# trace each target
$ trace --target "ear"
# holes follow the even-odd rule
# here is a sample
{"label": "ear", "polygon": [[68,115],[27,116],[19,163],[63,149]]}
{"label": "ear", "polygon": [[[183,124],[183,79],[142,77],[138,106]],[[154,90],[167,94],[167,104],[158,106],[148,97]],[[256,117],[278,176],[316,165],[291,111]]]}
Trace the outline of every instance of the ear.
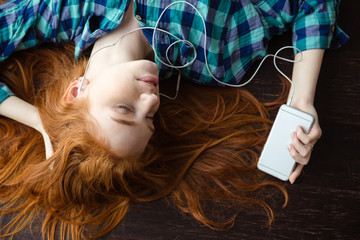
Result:
{"label": "ear", "polygon": [[78,93],[78,90],[80,86],[82,78],[78,79],[76,79],[70,83],[63,96],[63,100],[67,103],[72,103],[77,99],[80,97],[84,97],[84,93],[83,92],[88,83],[87,79],[85,79],[82,88],[83,88],[82,92]]}

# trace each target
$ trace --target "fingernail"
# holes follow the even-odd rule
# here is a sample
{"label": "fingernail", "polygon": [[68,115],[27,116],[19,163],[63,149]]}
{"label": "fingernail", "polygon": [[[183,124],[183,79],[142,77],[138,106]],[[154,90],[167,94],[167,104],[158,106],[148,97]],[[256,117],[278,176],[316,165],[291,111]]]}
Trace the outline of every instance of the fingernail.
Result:
{"label": "fingernail", "polygon": [[289,180],[292,185],[295,181],[296,179],[295,177],[295,179],[291,181],[292,180]]}
{"label": "fingernail", "polygon": [[289,144],[287,144],[287,147],[288,151],[291,151],[291,145]]}

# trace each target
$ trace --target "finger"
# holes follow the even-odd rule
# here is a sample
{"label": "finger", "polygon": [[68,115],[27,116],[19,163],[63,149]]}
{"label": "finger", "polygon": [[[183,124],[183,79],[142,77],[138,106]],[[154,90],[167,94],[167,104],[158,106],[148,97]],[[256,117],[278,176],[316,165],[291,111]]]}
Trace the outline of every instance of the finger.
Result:
{"label": "finger", "polygon": [[292,144],[295,148],[298,153],[299,153],[301,157],[305,158],[308,157],[312,150],[312,144],[308,143],[309,144],[304,144],[297,136],[297,132],[293,132],[295,133],[292,133]]}
{"label": "finger", "polygon": [[300,164],[298,164],[295,168],[291,175],[289,177],[289,181],[292,185],[298,177],[299,177],[302,170],[304,166]]}
{"label": "finger", "polygon": [[49,159],[53,154],[54,153],[51,141],[47,133],[42,134],[43,136],[43,138],[45,146],[46,159]]}
{"label": "finger", "polygon": [[318,125],[314,125],[309,132],[310,133],[305,133],[302,127],[298,126],[296,131],[297,133],[298,138],[305,144],[313,143],[311,144],[314,145],[319,138],[320,140],[321,134],[322,136],[322,131],[319,125],[317,124]]}
{"label": "finger", "polygon": [[311,136],[310,134],[306,134],[303,130],[302,127],[298,126],[296,132],[297,137],[299,138],[301,142],[305,145],[310,143],[312,139],[311,140]]}
{"label": "finger", "polygon": [[302,156],[297,150],[292,143],[288,145],[288,150],[290,155],[295,161],[296,162],[303,165],[307,165],[309,161],[311,153],[311,150],[306,156]]}

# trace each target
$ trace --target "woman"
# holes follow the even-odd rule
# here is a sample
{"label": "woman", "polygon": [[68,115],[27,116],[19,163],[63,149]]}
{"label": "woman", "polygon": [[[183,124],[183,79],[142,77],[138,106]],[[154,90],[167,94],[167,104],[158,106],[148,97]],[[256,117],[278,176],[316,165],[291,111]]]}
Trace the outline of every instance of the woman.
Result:
{"label": "woman", "polygon": [[[333,1],[240,1],[235,3],[211,1],[192,1],[199,13],[189,4],[180,2],[161,15],[162,10],[171,3],[162,0],[159,6],[141,2],[124,1],[116,4],[96,2],[83,3],[50,1],[25,3],[13,1],[2,6],[2,58],[4,59],[15,50],[32,47],[42,41],[61,42],[75,40],[75,57],[94,43],[86,75],[70,82],[66,88],[59,78],[72,79],[83,75],[85,62],[81,62],[76,73],[65,68],[49,76],[54,83],[43,83],[48,89],[56,89],[50,95],[40,91],[34,95],[32,88],[18,87],[19,80],[13,81],[16,77],[8,77],[8,86],[12,84],[17,96],[28,88],[30,99],[39,110],[40,116],[34,107],[13,96],[10,90],[2,84],[2,102],[0,106],[0,113],[35,129],[43,134],[49,160],[44,162],[45,155],[38,149],[32,153],[28,147],[22,149],[20,157],[10,150],[4,154],[1,184],[3,190],[0,198],[9,203],[3,207],[3,213],[20,212],[6,228],[12,235],[21,228],[23,222],[28,223],[38,210],[46,213],[43,230],[50,238],[54,236],[56,224],[60,224],[62,237],[70,235],[76,239],[87,235],[96,237],[111,230],[122,218],[126,212],[130,202],[155,200],[170,194],[180,208],[193,214],[197,219],[214,228],[220,228],[232,223],[233,218],[221,225],[208,219],[198,203],[210,196],[223,196],[240,204],[250,204],[248,194],[260,188],[277,184],[261,180],[257,174],[251,177],[254,155],[237,156],[235,162],[230,160],[236,151],[233,146],[229,160],[223,160],[225,170],[220,174],[215,171],[220,163],[204,166],[204,152],[219,144],[247,138],[237,132],[226,137],[212,135],[212,141],[205,140],[210,134],[202,134],[207,128],[200,130],[179,122],[173,123],[188,131],[174,134],[180,139],[189,132],[202,136],[202,144],[196,142],[189,148],[159,150],[156,144],[163,141],[154,137],[154,144],[147,145],[154,131],[153,118],[159,107],[159,77],[164,78],[171,74],[173,65],[180,66],[183,75],[190,80],[207,85],[221,85],[215,78],[226,84],[237,84],[253,62],[265,55],[267,43],[270,38],[282,33],[292,26],[294,45],[303,51],[303,60],[294,64],[293,79],[295,90],[292,106],[309,113],[315,117],[316,121],[309,134],[305,134],[300,127],[293,135],[293,141],[289,148],[290,154],[298,164],[289,180],[293,183],[309,160],[312,148],[321,133],[313,103],[316,84],[324,49],[329,48],[332,43],[343,43],[343,34],[335,24],[337,4]],[[172,32],[194,44],[195,53],[187,43],[175,43],[177,39],[156,30],[154,35],[151,29],[129,33],[139,27],[155,27]],[[215,192],[201,191],[194,186],[215,183]],[[266,208],[271,220],[271,209],[262,199],[254,203]],[[256,127],[254,131],[246,127],[241,131],[261,133],[267,127]],[[250,121],[266,125],[267,121],[262,118],[254,117]],[[69,66],[68,62],[52,57],[53,61],[63,66]],[[203,29],[201,15],[205,20],[207,34]],[[242,128],[238,115],[233,116],[237,120],[238,128]],[[236,120],[230,120],[223,126],[228,127]],[[241,170],[241,174],[229,170],[229,168]],[[254,109],[261,109],[258,104],[254,104]],[[208,43],[203,40],[205,35],[209,38]],[[151,61],[154,52],[156,64]],[[233,114],[241,110],[236,106]],[[6,132],[11,132],[4,122]],[[54,150],[52,155],[50,139]],[[295,61],[301,57],[297,53]],[[249,102],[257,102],[249,97]],[[260,143],[264,138],[259,135]],[[197,176],[195,180],[188,176]],[[179,154],[186,149],[186,154]]]}

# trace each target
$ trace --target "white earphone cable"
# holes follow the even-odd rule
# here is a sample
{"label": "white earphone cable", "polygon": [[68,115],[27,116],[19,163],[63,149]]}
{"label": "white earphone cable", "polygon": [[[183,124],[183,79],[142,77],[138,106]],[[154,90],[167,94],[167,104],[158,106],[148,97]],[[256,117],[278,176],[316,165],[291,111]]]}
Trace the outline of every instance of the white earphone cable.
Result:
{"label": "white earphone cable", "polygon": [[[301,61],[303,56],[301,50],[295,47],[291,46],[286,46],[281,48],[274,54],[269,54],[264,57],[261,61],[254,73],[246,82],[239,84],[231,84],[223,82],[217,79],[213,74],[210,69],[207,58],[207,34],[205,21],[203,17],[196,7],[190,3],[185,1],[178,1],[170,4],[162,11],[154,27],[140,27],[132,30],[120,36],[117,41],[112,44],[103,47],[95,51],[90,57],[87,64],[85,71],[78,89],[78,93],[80,93],[82,89],[83,83],[90,64],[91,59],[95,54],[104,49],[116,45],[121,39],[127,35],[139,30],[148,29],[152,29],[153,31],[152,40],[154,53],[159,62],[168,67],[176,69],[179,71],[176,89],[176,93],[174,97],[170,97],[166,95],[160,93],[160,95],[166,97],[170,99],[176,99],[179,90],[181,75],[179,69],[187,67],[191,65],[196,60],[197,56],[196,48],[190,41],[182,39],[167,31],[162,29],[158,28],[159,23],[162,17],[166,13],[167,9],[176,4],[182,3],[186,4],[190,6],[194,9],[201,19],[203,24],[204,30],[204,53],[205,65],[209,73],[214,80],[222,85],[232,87],[242,87],[246,85],[251,82],[259,70],[265,60],[269,57],[273,57],[273,62],[274,66],[279,73],[283,76],[291,83],[293,90],[289,99],[287,105],[291,105],[291,104],[295,90],[293,83],[289,77],[280,70],[276,62],[276,58],[288,62],[295,63]],[[169,59],[168,53],[172,46],[181,42],[187,46],[192,48],[194,53],[194,57],[190,61],[183,65],[178,65],[180,66],[173,65]],[[159,56],[157,55],[155,47],[155,35],[156,31],[160,31],[170,35],[177,40],[169,45],[166,51],[166,57],[167,63],[161,60]],[[294,60],[277,56],[282,50],[291,48],[298,51],[301,55],[299,60]]]}

